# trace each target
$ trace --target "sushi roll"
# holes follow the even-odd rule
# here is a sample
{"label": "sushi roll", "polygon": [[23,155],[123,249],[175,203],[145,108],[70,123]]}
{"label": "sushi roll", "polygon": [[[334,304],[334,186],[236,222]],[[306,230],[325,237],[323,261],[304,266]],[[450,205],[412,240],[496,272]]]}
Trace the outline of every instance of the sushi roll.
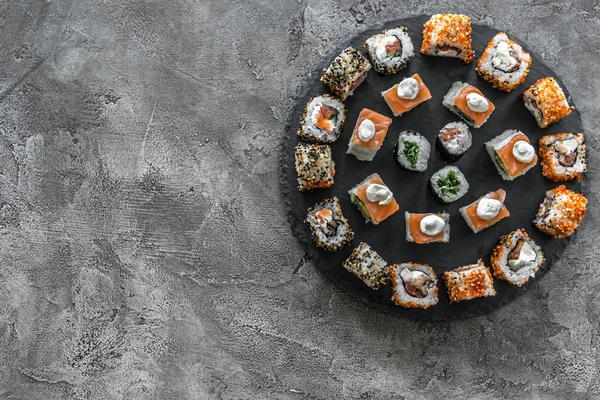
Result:
{"label": "sushi roll", "polygon": [[492,252],[491,259],[491,265],[494,272],[494,276],[499,279],[505,280],[514,285],[521,286],[526,283],[529,279],[535,277],[535,273],[541,268],[545,261],[544,255],[541,249],[525,231],[520,228],[508,234],[501,237],[499,243]]}
{"label": "sushi roll", "polygon": [[492,275],[488,267],[486,267],[480,258],[476,264],[472,264],[458,268],[454,270],[443,272],[443,278],[451,303],[469,300],[481,297],[495,296],[496,292],[494,288]]}
{"label": "sushi roll", "polygon": [[327,145],[308,144],[298,143],[295,152],[295,164],[298,177],[298,188],[301,192],[321,188],[327,188],[334,184],[334,178],[335,172],[334,163],[331,156],[331,148]]}
{"label": "sushi roll", "polygon": [[533,221],[539,230],[547,234],[556,238],[564,238],[572,235],[579,226],[587,210],[587,199],[583,195],[567,189],[564,184],[546,192],[544,200],[541,204],[535,219]]}
{"label": "sushi roll", "polygon": [[572,180],[574,179],[581,180],[581,175],[587,171],[586,152],[586,146],[584,143],[584,135],[581,133],[559,133],[551,135],[543,136],[539,141],[539,152],[541,160],[542,172],[543,176],[555,182]]}
{"label": "sushi roll", "polygon": [[523,132],[516,130],[507,130],[485,144],[486,149],[500,176],[505,180],[511,181],[518,177],[523,175],[537,164],[538,158],[533,147],[530,143],[529,139]]}
{"label": "sushi roll", "polygon": [[489,43],[481,57],[479,58],[476,70],[482,78],[492,84],[492,86],[506,92],[511,92],[524,82],[529,72],[532,60],[530,54],[524,51],[522,47],[516,42],[509,39],[505,33],[499,32]]}
{"label": "sushi roll", "polygon": [[460,159],[464,154],[472,145],[472,135],[467,125],[462,122],[454,122],[446,124],[439,132],[439,135],[437,136],[436,145],[443,159],[448,162],[454,162]]}
{"label": "sushi roll", "polygon": [[544,129],[551,124],[556,122],[567,116],[571,113],[571,108],[562,89],[554,78],[550,77],[546,77],[539,80],[523,93],[523,98],[525,106],[534,116],[539,127]]}
{"label": "sushi roll", "polygon": [[402,81],[394,85],[389,89],[381,93],[386,103],[391,110],[394,116],[400,116],[426,101],[431,99],[431,93],[419,75],[416,73],[409,77],[405,77]]}
{"label": "sushi roll", "polygon": [[347,154],[353,154],[358,160],[365,161],[372,161],[374,157],[382,145],[384,141],[391,123],[393,119],[369,109],[365,108],[360,113],[348,145]]}
{"label": "sushi roll", "polygon": [[306,107],[300,122],[300,127],[297,134],[305,140],[321,143],[330,143],[335,142],[340,135],[341,131],[346,115],[346,110],[342,102],[331,96],[326,94],[310,99]]}
{"label": "sushi roll", "polygon": [[305,221],[309,226],[313,240],[317,246],[329,251],[336,251],[348,244],[354,238],[354,234],[349,225],[347,220],[343,215],[337,196],[331,199],[327,199],[311,208],[308,209],[307,216]]}
{"label": "sushi roll", "polygon": [[412,171],[419,172],[426,171],[431,151],[431,146],[427,139],[415,131],[408,130],[400,133],[397,144],[395,148],[395,160],[400,167]]}
{"label": "sushi roll", "polygon": [[365,49],[368,56],[371,61],[376,72],[382,75],[391,75],[403,70],[414,57],[414,47],[405,27],[398,27],[385,30],[368,38],[365,42]]}
{"label": "sushi roll", "polygon": [[468,225],[475,234],[497,223],[503,219],[511,215],[504,204],[506,197],[506,192],[502,189],[498,189],[497,191],[488,193],[474,202],[459,209],[459,211]]}
{"label": "sushi roll", "polygon": [[475,54],[472,48],[471,38],[472,30],[470,21],[470,17],[458,14],[438,14],[432,16],[424,25],[423,40],[420,52],[425,55],[458,58],[467,65],[472,62]]}
{"label": "sushi roll", "polygon": [[455,81],[443,99],[442,104],[451,111],[457,115],[469,125],[475,128],[480,128],[489,118],[495,108],[494,104],[490,100],[486,98],[480,90],[470,84],[457,81]]}
{"label": "sushi roll", "polygon": [[336,95],[343,101],[348,97],[352,95],[354,90],[363,82],[371,68],[371,64],[359,51],[352,47],[348,47],[338,56],[331,63],[324,71],[321,81]]}
{"label": "sushi roll", "polygon": [[435,272],[428,264],[409,263],[396,264],[391,266],[391,272],[392,288],[393,292],[392,299],[396,305],[408,308],[414,308],[427,309],[438,304],[438,280]]}
{"label": "sushi roll", "polygon": [[376,172],[362,181],[348,192],[352,203],[357,205],[362,214],[366,218],[366,222],[370,222],[376,225],[389,217],[399,210],[399,206],[394,198],[393,194],[385,184]]}
{"label": "sushi roll", "polygon": [[381,284],[382,286],[389,277],[390,273],[390,269],[386,261],[375,251],[367,244],[361,242],[358,247],[355,248],[349,257],[343,264],[344,268],[355,275],[365,283],[369,287],[374,290],[378,290]]}
{"label": "sushi roll", "polygon": [[436,172],[432,175],[429,181],[429,187],[434,197],[443,204],[447,204],[456,201],[465,195],[469,189],[469,185],[463,173],[456,166],[447,166]]}
{"label": "sushi roll", "polygon": [[405,212],[406,232],[406,241],[418,244],[425,244],[438,242],[445,243],[449,242],[450,236],[450,229],[449,214],[444,212],[436,214],[434,213],[426,213],[420,214]]}

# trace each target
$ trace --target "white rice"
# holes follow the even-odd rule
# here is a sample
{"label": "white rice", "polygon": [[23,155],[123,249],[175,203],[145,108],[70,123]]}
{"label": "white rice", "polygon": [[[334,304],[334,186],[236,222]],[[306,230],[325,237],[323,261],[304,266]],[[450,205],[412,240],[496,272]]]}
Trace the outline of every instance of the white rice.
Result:
{"label": "white rice", "polygon": [[[406,305],[411,304],[412,307],[424,308],[428,308],[437,304],[438,302],[438,289],[437,291],[438,280],[432,268],[427,265],[412,263],[402,263],[402,264],[394,266],[395,274],[395,279],[393,282],[394,293],[393,298],[397,305]],[[422,298],[412,296],[406,291],[403,280],[401,276],[401,271],[404,269],[415,270],[425,273],[430,279],[428,287],[428,294]]]}
{"label": "white rice", "polygon": [[513,85],[521,81],[523,75],[528,73],[529,68],[531,64],[531,56],[526,52],[522,48],[519,44],[515,43],[509,44],[516,57],[520,62],[519,68],[513,72],[506,72],[493,66],[493,60],[497,52],[497,47],[500,42],[508,42],[508,36],[504,33],[500,32],[489,42],[494,44],[488,53],[483,55],[478,64],[478,67],[496,77],[500,80],[509,84]]}
{"label": "white rice", "polygon": [[[307,214],[306,222],[310,224],[314,229],[312,232],[321,243],[328,244],[332,246],[343,246],[348,240],[348,238],[354,236],[350,232],[349,227],[342,214],[342,211],[337,198],[335,198],[327,202],[318,205]],[[332,236],[327,236],[320,227],[316,216],[319,210],[326,208],[332,211],[333,217],[337,224],[336,234]]]}
{"label": "white rice", "polygon": [[386,261],[366,243],[361,242],[358,247],[354,249],[351,256],[343,263],[343,267],[363,281],[369,287],[377,290],[380,284],[389,277],[390,269]]}
{"label": "white rice", "polygon": [[[426,170],[428,166],[428,162],[431,152],[431,146],[427,139],[420,134],[414,131],[407,130],[400,133],[399,136],[396,149],[396,160],[401,166],[409,170],[414,171],[421,172]],[[405,142],[412,142],[417,144],[420,150],[419,151],[416,165],[414,169],[404,155]]]}
{"label": "white rice", "polygon": [[[442,202],[447,204],[455,201],[461,198],[468,192],[469,188],[469,184],[464,175],[458,167],[452,166],[448,166],[439,170],[432,175],[429,182],[430,187],[435,194]],[[450,171],[454,171],[460,183],[459,191],[455,194],[443,194],[438,182],[441,177],[445,177]]]}
{"label": "white rice", "polygon": [[[510,233],[510,238],[508,243],[504,244],[498,259],[494,260],[505,275],[507,281],[513,284],[520,286],[527,282],[529,278],[533,278],[535,274],[541,267],[544,260],[544,256],[541,249],[530,237],[523,235],[522,231],[519,229]],[[516,245],[519,239],[522,239],[532,247],[536,254],[536,257],[534,261],[521,268],[516,271],[513,271],[508,264],[508,257],[510,253]]]}
{"label": "white rice", "polygon": [[[327,143],[334,142],[340,135],[342,124],[345,119],[345,107],[341,102],[330,96],[319,96],[312,99],[307,105],[303,119],[304,121],[300,128],[301,133],[307,136],[309,136],[320,142]],[[320,107],[322,105],[329,106],[337,110],[336,121],[332,133],[317,127],[311,117],[316,107]]]}
{"label": "white rice", "polygon": [[[380,73],[387,68],[394,71],[393,73],[397,72],[400,67],[407,64],[414,56],[414,46],[408,34],[404,29],[397,27],[398,28],[389,29],[382,33],[371,36],[366,40],[365,45],[368,54],[373,62],[376,70]],[[380,58],[377,54],[375,47],[378,40],[389,36],[394,36],[401,42],[402,51],[400,56]]]}

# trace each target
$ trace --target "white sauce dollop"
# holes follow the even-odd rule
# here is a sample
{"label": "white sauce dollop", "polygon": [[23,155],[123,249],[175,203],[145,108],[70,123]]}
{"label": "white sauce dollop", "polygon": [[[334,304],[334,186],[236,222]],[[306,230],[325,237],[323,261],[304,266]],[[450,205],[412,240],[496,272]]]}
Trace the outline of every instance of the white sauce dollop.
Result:
{"label": "white sauce dollop", "polygon": [[482,96],[476,93],[469,93],[466,97],[466,101],[468,106],[472,111],[477,112],[486,112],[489,108],[489,102]]}
{"label": "white sauce dollop", "polygon": [[425,217],[420,221],[420,228],[423,233],[429,236],[434,236],[442,232],[445,226],[445,220],[436,215],[429,215]]}
{"label": "white sauce dollop", "polygon": [[397,93],[398,97],[411,100],[417,97],[419,90],[419,84],[417,80],[411,77],[403,79],[398,85],[397,88]]}
{"label": "white sauce dollop", "polygon": [[514,271],[516,271],[522,268],[527,266],[533,262],[535,262],[536,254],[532,246],[528,243],[524,242],[521,248],[518,260],[509,260],[508,263],[509,267]]}
{"label": "white sauce dollop", "polygon": [[376,43],[374,44],[374,48],[376,56],[379,60],[383,60],[383,59],[387,58],[387,51],[386,46],[389,45],[394,44],[398,39],[394,36],[384,36],[386,37],[381,37],[377,39]]}
{"label": "white sauce dollop", "polygon": [[376,131],[374,123],[370,120],[368,119],[364,119],[359,126],[358,131],[358,136],[361,141],[366,142],[367,142],[372,139],[375,135]]}
{"label": "white sauce dollop", "polygon": [[526,141],[520,140],[514,144],[512,151],[513,155],[517,160],[521,162],[528,163],[533,160],[535,155],[535,151],[532,145]]}
{"label": "white sauce dollop", "polygon": [[477,210],[477,216],[482,219],[487,220],[492,219],[498,215],[502,206],[501,202],[495,199],[485,197],[480,199],[478,203]]}
{"label": "white sauce dollop", "polygon": [[393,198],[393,194],[386,186],[378,184],[369,184],[366,190],[366,196],[369,201],[374,202],[378,202],[379,205],[385,205],[390,204]]}
{"label": "white sauce dollop", "polygon": [[511,48],[507,42],[499,42],[496,48],[496,52],[492,60],[492,67],[502,70],[506,72],[514,68],[518,63],[517,59],[511,56],[510,52]]}

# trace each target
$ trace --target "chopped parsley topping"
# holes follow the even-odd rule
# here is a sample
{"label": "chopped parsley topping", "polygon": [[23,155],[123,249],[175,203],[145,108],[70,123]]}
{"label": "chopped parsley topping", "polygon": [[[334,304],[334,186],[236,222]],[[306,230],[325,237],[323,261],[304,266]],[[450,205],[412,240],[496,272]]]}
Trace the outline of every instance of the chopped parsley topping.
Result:
{"label": "chopped parsley topping", "polygon": [[444,176],[437,179],[437,184],[441,193],[445,196],[452,195],[456,195],[460,189],[461,183],[455,171],[451,170]]}
{"label": "chopped parsley topping", "polygon": [[403,150],[403,154],[406,159],[410,164],[411,168],[416,169],[418,160],[420,149],[419,145],[415,142],[404,140],[403,142],[404,146]]}

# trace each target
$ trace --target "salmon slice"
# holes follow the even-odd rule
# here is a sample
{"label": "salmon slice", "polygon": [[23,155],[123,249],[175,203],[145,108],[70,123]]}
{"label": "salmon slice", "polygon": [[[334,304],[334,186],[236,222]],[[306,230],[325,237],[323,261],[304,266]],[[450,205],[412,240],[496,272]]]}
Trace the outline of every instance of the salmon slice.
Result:
{"label": "salmon slice", "polygon": [[411,77],[418,81],[419,87],[419,91],[417,95],[414,99],[404,99],[399,97],[397,93],[397,84],[383,93],[384,98],[394,114],[394,116],[399,116],[415,107],[425,101],[429,100],[431,97],[431,93],[418,74],[416,73]]}
{"label": "salmon slice", "polygon": [[436,215],[441,218],[444,219],[443,215],[435,214],[410,214],[409,219],[409,228],[411,232],[414,242],[418,244],[422,244],[439,241],[443,239],[444,235],[443,231],[438,234],[434,236],[427,235],[421,231],[420,224],[421,220],[426,217],[430,215]]}
{"label": "salmon slice", "polygon": [[480,201],[478,200],[467,207],[466,214],[470,220],[472,224],[478,232],[483,229],[509,216],[510,214],[504,204],[506,197],[506,192],[502,189],[498,189],[498,190],[487,195],[483,197],[485,197],[497,200],[503,203],[501,208],[497,216],[492,219],[487,220],[480,218],[477,214],[477,207]]}
{"label": "salmon slice", "polygon": [[513,177],[517,175],[524,169],[536,164],[539,156],[535,155],[532,161],[528,163],[522,162],[515,158],[512,152],[514,144],[518,141],[522,140],[530,143],[529,139],[524,134],[518,134],[513,137],[506,145],[497,151],[497,153],[504,165],[508,170],[509,175]]}
{"label": "salmon slice", "polygon": [[379,205],[378,202],[372,202],[368,200],[366,194],[366,190],[369,184],[375,184],[386,185],[382,180],[378,174],[374,174],[370,181],[356,190],[356,194],[359,198],[366,206],[374,222],[379,223],[387,218],[399,210],[399,206],[394,197],[388,205]]}
{"label": "salmon slice", "polygon": [[484,112],[476,112],[470,109],[467,104],[466,96],[471,93],[475,93],[485,97],[481,91],[475,87],[469,85],[462,89],[462,90],[456,97],[454,101],[455,106],[460,109],[463,113],[467,115],[475,122],[477,126],[481,126],[495,109],[494,104],[490,100],[486,98],[489,104],[488,110]]}
{"label": "salmon slice", "polygon": [[[357,122],[354,129],[351,141],[355,145],[368,148],[375,148],[379,149],[382,145],[387,134],[388,129],[392,121],[392,119],[388,117],[367,108],[364,108],[359,115]],[[358,135],[358,129],[360,125],[365,119],[369,119],[375,126],[375,136],[367,142],[361,140]]]}

